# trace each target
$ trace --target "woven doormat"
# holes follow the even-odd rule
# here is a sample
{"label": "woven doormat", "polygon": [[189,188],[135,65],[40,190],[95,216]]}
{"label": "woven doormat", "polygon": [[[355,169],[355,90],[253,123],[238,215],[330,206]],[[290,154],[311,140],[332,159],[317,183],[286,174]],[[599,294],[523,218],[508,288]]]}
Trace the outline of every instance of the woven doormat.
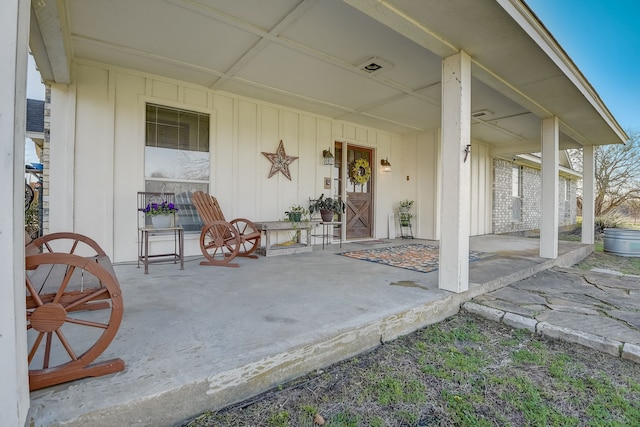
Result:
{"label": "woven doormat", "polygon": [[[434,246],[421,244],[408,244],[391,247],[366,249],[339,253],[339,255],[361,260],[373,262],[410,270],[427,273],[438,269],[439,248]],[[489,253],[470,251],[469,261],[474,261],[492,255]]]}

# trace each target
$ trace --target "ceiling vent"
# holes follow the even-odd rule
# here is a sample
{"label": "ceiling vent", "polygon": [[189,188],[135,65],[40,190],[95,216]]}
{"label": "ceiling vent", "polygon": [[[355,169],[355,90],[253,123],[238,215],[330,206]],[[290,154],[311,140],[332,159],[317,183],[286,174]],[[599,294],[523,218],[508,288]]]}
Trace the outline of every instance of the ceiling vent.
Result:
{"label": "ceiling vent", "polygon": [[393,64],[381,58],[377,57],[372,57],[362,63],[358,66],[359,69],[369,74],[380,73],[383,69],[386,70],[393,68]]}
{"label": "ceiling vent", "polygon": [[472,112],[471,115],[472,118],[478,118],[478,119],[482,118],[486,118],[486,116],[494,115],[493,114],[493,112],[489,110],[485,109],[474,112]]}

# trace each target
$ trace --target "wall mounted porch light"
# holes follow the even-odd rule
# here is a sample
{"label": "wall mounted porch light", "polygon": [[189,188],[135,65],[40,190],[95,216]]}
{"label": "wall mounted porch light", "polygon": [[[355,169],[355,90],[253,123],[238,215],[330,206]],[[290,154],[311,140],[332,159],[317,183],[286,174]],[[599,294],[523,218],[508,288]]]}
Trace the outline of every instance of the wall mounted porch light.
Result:
{"label": "wall mounted porch light", "polygon": [[391,165],[387,158],[383,159],[381,159],[382,172],[391,172]]}
{"label": "wall mounted porch light", "polygon": [[330,151],[331,150],[323,150],[323,157],[324,165],[333,165],[334,163],[334,157]]}

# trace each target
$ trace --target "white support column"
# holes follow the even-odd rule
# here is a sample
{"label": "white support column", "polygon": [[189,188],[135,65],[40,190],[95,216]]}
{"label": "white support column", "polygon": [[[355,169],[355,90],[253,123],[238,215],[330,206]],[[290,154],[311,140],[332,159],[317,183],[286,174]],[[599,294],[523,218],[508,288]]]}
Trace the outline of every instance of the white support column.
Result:
{"label": "white support column", "polygon": [[24,236],[24,197],[25,192],[24,161],[26,126],[26,87],[30,2],[26,0],[14,1],[0,1],[0,78],[0,171],[0,193],[3,197],[5,209],[0,210],[0,397],[0,424],[8,426],[21,426],[25,424],[29,402],[25,305]]}
{"label": "white support column", "polygon": [[587,244],[594,244],[595,240],[594,232],[595,220],[595,148],[592,146],[585,146],[583,149],[583,191],[582,214],[582,235],[581,242]]}
{"label": "white support column", "polygon": [[540,233],[540,257],[554,259],[558,257],[558,226],[559,222],[558,218],[559,212],[558,202],[559,170],[559,123],[558,118],[554,116],[542,120],[542,189]]}
{"label": "white support column", "polygon": [[470,209],[470,153],[466,154],[465,150],[471,145],[470,137],[471,65],[470,56],[463,51],[443,60],[442,83],[442,138],[441,147],[442,191],[440,223],[439,288],[454,292],[463,292],[468,290]]}

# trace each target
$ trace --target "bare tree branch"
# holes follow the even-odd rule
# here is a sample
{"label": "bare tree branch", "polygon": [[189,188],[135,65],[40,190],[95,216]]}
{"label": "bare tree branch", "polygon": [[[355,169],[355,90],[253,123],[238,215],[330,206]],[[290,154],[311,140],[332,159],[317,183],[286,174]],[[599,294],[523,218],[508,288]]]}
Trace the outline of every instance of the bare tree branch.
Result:
{"label": "bare tree branch", "polygon": [[[597,146],[594,153],[595,165],[595,216],[602,216],[612,213],[627,203],[640,201],[640,133],[636,129],[627,132],[631,139],[624,145]],[[574,165],[582,167],[582,156],[572,152],[570,156]]]}

